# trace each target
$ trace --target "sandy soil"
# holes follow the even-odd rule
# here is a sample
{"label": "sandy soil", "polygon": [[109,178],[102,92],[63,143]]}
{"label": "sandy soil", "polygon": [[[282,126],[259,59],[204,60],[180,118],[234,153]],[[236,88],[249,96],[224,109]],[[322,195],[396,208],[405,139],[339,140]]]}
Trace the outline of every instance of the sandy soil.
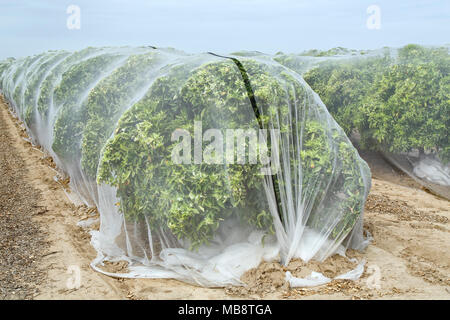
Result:
{"label": "sandy soil", "polygon": [[[45,237],[46,244],[34,249],[36,256],[27,271],[38,275],[27,279],[26,295],[19,296],[6,292],[6,298],[63,299],[233,299],[237,298],[268,299],[450,299],[450,207],[449,202],[424,191],[413,181],[377,161],[369,161],[373,171],[373,186],[366,205],[365,220],[365,229],[371,233],[374,239],[364,252],[349,251],[348,256],[367,261],[364,275],[357,281],[335,280],[324,286],[307,289],[289,289],[283,280],[286,269],[296,276],[305,276],[312,270],[321,272],[330,277],[352,269],[354,264],[339,256],[330,257],[323,265],[313,262],[306,264],[297,260],[285,268],[276,263],[263,263],[260,267],[245,274],[242,279],[249,286],[229,288],[201,288],[174,280],[130,279],[116,279],[105,276],[92,270],[89,265],[96,254],[90,245],[88,230],[78,227],[76,222],[97,216],[96,211],[69,201],[66,181],[54,179],[56,172],[52,161],[26,140],[26,133],[4,103],[0,103],[1,130],[6,130],[11,143],[7,145],[7,151],[22,163],[22,173],[13,177],[14,183],[26,185],[37,192],[29,193],[32,200],[31,205],[36,206],[38,214],[29,215],[31,220]],[[23,210],[7,209],[22,215]],[[0,219],[4,219],[4,210],[1,206]],[[76,279],[80,280],[80,286],[76,286]]]}
{"label": "sandy soil", "polygon": [[40,258],[44,253],[44,249],[48,246],[47,237],[44,230],[32,220],[34,216],[44,213],[44,209],[38,203],[40,199],[40,193],[26,179],[27,169],[23,166],[23,162],[16,152],[11,152],[14,143],[4,121],[0,121],[0,252],[0,299],[10,298],[15,299],[29,299],[39,292],[38,287],[44,276],[44,270],[39,269]]}

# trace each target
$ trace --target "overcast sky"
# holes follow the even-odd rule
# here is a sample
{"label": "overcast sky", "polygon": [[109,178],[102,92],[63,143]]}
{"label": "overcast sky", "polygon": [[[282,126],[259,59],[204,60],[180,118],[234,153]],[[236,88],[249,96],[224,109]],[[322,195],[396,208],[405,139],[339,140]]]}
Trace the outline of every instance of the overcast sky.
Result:
{"label": "overcast sky", "polygon": [[[450,0],[382,0],[378,1],[364,0],[176,0],[28,0],[0,0],[0,59],[9,56],[18,57],[52,49],[80,49],[87,46],[116,45],[149,45],[178,48],[190,52],[212,51],[224,53],[240,50],[256,50],[269,53],[282,52],[299,52],[311,48],[324,49],[339,46],[360,49],[371,49],[386,46],[401,46],[408,43],[435,45],[450,43]],[[80,7],[80,29],[68,29],[67,22],[69,15],[66,10],[71,4]],[[370,5],[377,5],[380,10],[380,29],[368,29],[367,22],[374,13],[366,13]]]}

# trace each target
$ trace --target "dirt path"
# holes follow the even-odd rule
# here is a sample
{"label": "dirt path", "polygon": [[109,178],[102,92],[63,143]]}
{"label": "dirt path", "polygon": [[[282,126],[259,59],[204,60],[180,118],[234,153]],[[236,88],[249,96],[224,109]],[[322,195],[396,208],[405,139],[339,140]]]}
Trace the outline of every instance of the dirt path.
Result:
{"label": "dirt path", "polygon": [[[318,288],[289,290],[282,279],[286,269],[276,264],[264,264],[248,273],[244,278],[250,286],[246,288],[202,288],[185,284],[175,280],[145,279],[114,279],[93,271],[89,265],[96,253],[90,245],[88,232],[77,226],[77,222],[92,216],[93,212],[84,206],[76,206],[68,199],[63,182],[54,181],[55,172],[51,160],[25,140],[26,134],[9,112],[5,104],[0,103],[0,151],[1,171],[0,240],[5,239],[3,222],[8,220],[6,213],[15,213],[16,233],[6,234],[10,239],[16,239],[9,248],[21,247],[17,256],[33,256],[18,278],[10,281],[5,288],[3,283],[10,273],[17,269],[16,265],[4,262],[5,257],[16,256],[9,251],[5,251],[1,241],[0,283],[2,298],[73,299],[229,299],[237,298],[307,299],[374,299],[393,298],[450,299],[450,203],[418,189],[402,180],[401,184],[374,178],[373,185],[366,207],[365,228],[372,233],[374,240],[363,253],[350,251],[349,255],[358,259],[367,259],[366,270],[361,279],[355,282],[345,281],[334,281],[329,284]],[[342,261],[339,257],[332,257],[326,264],[320,265],[312,263],[305,265],[297,261],[287,267],[295,275],[301,275],[310,270],[320,271],[327,275],[337,272]],[[19,294],[16,286],[24,286]],[[18,231],[27,230],[24,237]],[[374,177],[383,177],[375,172]],[[77,287],[78,271],[80,283]]]}
{"label": "dirt path", "polygon": [[15,147],[2,112],[0,116],[0,299],[32,299],[38,292],[38,287],[45,275],[43,270],[39,268],[40,260],[48,245],[44,230],[33,222],[35,216],[43,213],[43,208],[39,207],[40,193],[27,180],[28,171],[24,164]]}
{"label": "dirt path", "polygon": [[[10,288],[6,298],[14,298],[55,299],[120,299],[126,297],[118,281],[92,271],[89,264],[96,253],[89,244],[89,235],[75,224],[88,213],[84,206],[75,207],[68,199],[61,184],[54,180],[55,172],[49,165],[49,160],[45,158],[43,153],[26,141],[26,134],[13,118],[3,101],[0,107],[1,187],[0,226],[4,225],[5,220],[4,216],[9,214],[15,221],[7,222],[12,230],[10,235],[5,235],[2,227],[1,243],[6,236],[14,240],[9,251],[1,247],[2,261],[0,265],[3,276],[5,271],[16,272],[16,263],[7,261],[6,258],[13,259],[17,256],[24,256],[32,262],[20,263],[19,267],[28,265],[16,278],[17,284],[26,281],[24,294],[14,295]],[[45,238],[48,244],[43,247],[41,238]],[[0,284],[3,289],[7,282],[1,280]],[[30,277],[33,272],[38,276]]]}

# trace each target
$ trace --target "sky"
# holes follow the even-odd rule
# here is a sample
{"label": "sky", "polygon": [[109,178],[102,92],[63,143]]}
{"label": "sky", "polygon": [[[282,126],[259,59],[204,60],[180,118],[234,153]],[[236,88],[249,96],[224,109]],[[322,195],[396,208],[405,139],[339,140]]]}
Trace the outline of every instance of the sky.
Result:
{"label": "sky", "polygon": [[[158,47],[172,47],[192,53],[210,51],[224,54],[240,50],[252,50],[270,53],[282,52],[293,53],[311,49],[327,49],[339,46],[355,49],[374,49],[386,46],[398,47],[410,43],[429,45],[450,44],[450,0],[333,0],[141,0],[0,0],[0,58],[25,56],[52,49],[78,50],[88,46],[151,45]],[[77,7],[75,11],[67,11],[72,6]]]}

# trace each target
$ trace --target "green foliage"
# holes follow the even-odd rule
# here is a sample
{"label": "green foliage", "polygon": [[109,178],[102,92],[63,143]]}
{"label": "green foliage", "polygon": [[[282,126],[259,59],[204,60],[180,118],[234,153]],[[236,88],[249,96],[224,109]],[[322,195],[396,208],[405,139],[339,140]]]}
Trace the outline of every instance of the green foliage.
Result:
{"label": "green foliage", "polygon": [[335,119],[349,135],[356,130],[361,136],[360,145],[365,148],[394,152],[395,153],[414,150],[436,152],[444,162],[449,160],[449,145],[448,134],[450,107],[448,96],[448,78],[450,67],[448,48],[428,48],[416,45],[408,45],[398,50],[396,58],[387,54],[358,58],[325,61],[304,74],[304,79],[319,96]]}
{"label": "green foliage", "polygon": [[37,100],[39,96],[39,92],[41,84],[47,76],[47,72],[57,63],[69,54],[66,52],[49,52],[47,57],[45,62],[44,60],[33,73],[28,81],[24,94],[24,101],[25,117],[24,119],[28,126],[32,126],[33,122],[33,115],[36,109],[35,108],[37,105]]}
{"label": "green foliage", "polygon": [[[236,207],[242,208],[247,192],[239,175],[257,168],[235,165],[228,171],[221,166],[208,164],[183,164],[177,165],[172,162],[171,155],[174,144],[171,141],[171,133],[180,128],[193,132],[194,120],[202,120],[204,126],[211,124],[211,128],[223,128],[225,123],[229,129],[243,122],[231,122],[230,110],[235,115],[240,114],[240,109],[248,106],[247,92],[235,65],[230,61],[225,63],[210,64],[197,70],[190,72],[183,66],[172,68],[168,76],[157,79],[144,99],[135,105],[121,117],[115,136],[106,145],[99,170],[98,181],[117,186],[121,209],[129,219],[141,219],[145,216],[151,226],[170,230],[173,234],[191,241],[193,247],[209,241],[222,220],[231,215]],[[249,206],[249,210],[257,211],[259,206],[253,208]],[[246,118],[248,124],[253,119]]]}
{"label": "green foliage", "polygon": [[155,53],[146,53],[148,54],[134,55],[129,57],[124,65],[118,68],[110,75],[99,82],[89,95],[84,106],[86,115],[86,124],[83,131],[81,164],[83,169],[91,179],[95,180],[101,151],[107,140],[112,134],[119,117],[123,111],[123,108],[127,107],[131,100],[137,93],[149,80],[151,74],[151,69],[158,65],[159,59]]}
{"label": "green foliage", "polygon": [[87,96],[89,90],[93,85],[109,68],[120,60],[123,56],[112,54],[102,54],[79,63],[73,66],[64,73],[61,81],[54,91],[54,104],[57,106],[61,105],[57,115],[53,129],[54,140],[52,146],[53,151],[61,157],[68,160],[73,160],[79,158],[81,147],[81,136],[85,127],[87,118],[87,111],[83,103],[83,95]]}
{"label": "green foliage", "polygon": [[357,58],[355,59],[325,62],[318,67],[311,70],[304,75],[304,79],[319,96],[327,107],[329,111],[349,136],[356,127],[357,119],[360,115],[359,111],[362,101],[368,94],[371,90],[371,86],[377,74],[381,73],[390,64],[390,59],[387,55],[380,57],[372,57],[363,59]]}
{"label": "green foliage", "polygon": [[359,130],[366,130],[364,137],[370,137],[371,141],[375,141],[379,147],[394,153],[405,151],[418,150],[422,152],[426,150],[433,151],[441,155],[444,161],[448,159],[447,151],[449,146],[448,133],[450,114],[450,104],[448,100],[448,77],[434,60],[424,62],[397,64],[391,66],[381,75],[376,78],[371,92],[365,98],[361,106],[361,112],[364,122]]}
{"label": "green foliage", "polygon": [[24,62],[20,66],[17,70],[14,76],[14,82],[15,87],[12,96],[15,105],[19,113],[22,118],[24,117],[24,100],[23,102],[24,93],[27,83],[27,77],[33,64],[44,56],[46,54],[40,54],[30,57],[26,58]]}
{"label": "green foliage", "polygon": [[3,78],[3,73],[7,71],[7,70],[11,65],[14,61],[16,59],[12,58],[7,58],[7,59],[0,61],[0,89],[2,88]]}
{"label": "green foliage", "polygon": [[[209,164],[173,164],[171,156],[175,143],[171,142],[171,134],[177,129],[185,129],[193,135],[194,120],[201,120],[204,129],[209,128],[233,129],[270,127],[277,115],[282,120],[279,128],[282,134],[293,136],[292,143],[299,138],[302,131],[304,144],[301,150],[301,165],[303,169],[302,190],[303,199],[314,199],[313,203],[306,203],[316,215],[322,214],[316,210],[324,203],[338,198],[324,199],[327,192],[327,185],[333,178],[333,161],[337,152],[348,158],[345,163],[346,175],[334,183],[340,186],[348,183],[350,175],[360,175],[357,154],[348,142],[340,141],[338,135],[346,137],[340,131],[335,138],[327,136],[323,120],[312,113],[292,128],[285,122],[303,110],[289,109],[289,105],[297,105],[301,109],[307,94],[299,84],[286,86],[286,83],[296,83],[286,74],[279,78],[272,76],[269,69],[262,64],[249,60],[243,63],[251,81],[251,90],[243,83],[241,72],[232,61],[210,63],[194,69],[183,65],[172,68],[167,76],[157,79],[144,99],[125,112],[119,121],[114,137],[109,140],[104,149],[98,173],[98,182],[116,186],[121,210],[129,220],[146,220],[151,227],[168,231],[180,238],[190,241],[192,248],[211,241],[222,220],[235,215],[245,224],[273,232],[272,219],[268,210],[260,164],[226,164],[222,166]],[[361,190],[365,186],[357,183],[349,188],[350,195],[339,213],[344,215],[346,226],[351,229],[360,213],[364,199]],[[276,175],[274,182],[279,201],[285,181],[280,175]],[[248,97],[253,97],[258,105],[261,118],[257,119]],[[299,167],[298,158],[292,149],[290,168]],[[297,176],[291,175],[293,188],[300,190]],[[311,226],[320,228],[320,222],[311,220]],[[334,139],[342,146],[335,150]],[[323,192],[319,197],[316,192]]]}
{"label": "green foliage", "polygon": [[312,49],[304,52],[299,55],[305,56],[322,57],[327,57],[341,55],[356,55],[365,54],[365,52],[352,49],[349,49],[341,47],[337,47],[327,50],[322,50]]}
{"label": "green foliage", "polygon": [[73,53],[69,55],[63,60],[55,66],[43,81],[40,87],[40,93],[37,104],[38,104],[38,110],[40,114],[43,119],[47,119],[49,109],[51,105],[56,105],[53,100],[53,96],[55,88],[61,80],[62,74],[75,64],[82,61],[88,57],[99,53],[100,50],[97,48],[90,47]]}
{"label": "green foliage", "polygon": [[[65,52],[52,52],[23,60],[13,75],[13,84],[19,84],[12,92],[21,102],[27,124],[32,127],[35,114],[43,121],[52,120],[48,127],[52,131],[52,148],[66,168],[81,164],[84,182],[96,179],[99,184],[105,183],[117,188],[118,205],[127,220],[148,224],[152,230],[172,234],[186,242],[194,249],[213,240],[222,221],[234,217],[243,225],[273,233],[274,229],[265,188],[265,181],[272,181],[281,220],[286,219],[286,203],[295,206],[302,212],[303,224],[322,232],[326,226],[331,239],[340,240],[351,230],[360,216],[368,184],[361,173],[369,176],[368,169],[343,133],[297,75],[278,65],[254,61],[253,54],[241,54],[239,60],[220,59],[205,55],[191,56],[173,54],[183,58],[169,65],[161,52],[143,50],[125,60],[123,52],[89,48],[69,55]],[[282,141],[282,169],[272,176],[264,176],[261,163],[187,164],[174,164],[172,154],[179,141],[172,141],[172,134],[180,128],[194,136],[194,121],[202,122],[203,130],[220,129],[226,141],[226,129],[279,129]],[[367,80],[368,75],[347,67],[337,71],[331,67],[333,90],[323,91],[330,96],[330,104],[351,103],[359,93],[348,92],[337,82],[345,77],[347,84],[356,85]],[[257,140],[256,150],[268,147],[270,158],[276,140],[269,135],[267,142]],[[322,85],[329,78],[319,72],[311,79]],[[247,139],[243,142],[247,160],[254,142]],[[333,100],[333,92],[345,92],[346,98]],[[202,143],[204,153],[216,140]],[[440,90],[437,95],[448,98],[447,92]],[[135,99],[149,87],[142,100]],[[193,147],[188,156],[192,159],[195,152]],[[235,160],[239,153],[234,149]]]}

